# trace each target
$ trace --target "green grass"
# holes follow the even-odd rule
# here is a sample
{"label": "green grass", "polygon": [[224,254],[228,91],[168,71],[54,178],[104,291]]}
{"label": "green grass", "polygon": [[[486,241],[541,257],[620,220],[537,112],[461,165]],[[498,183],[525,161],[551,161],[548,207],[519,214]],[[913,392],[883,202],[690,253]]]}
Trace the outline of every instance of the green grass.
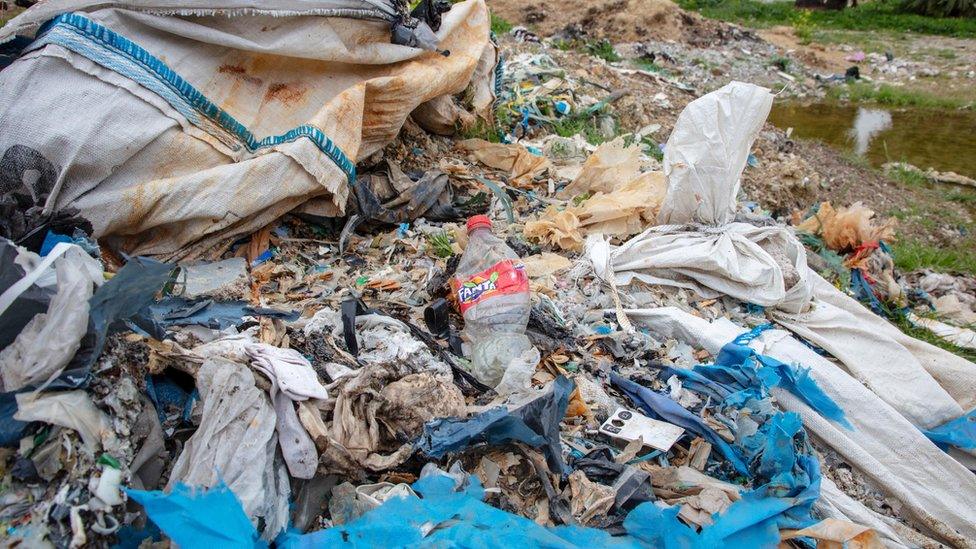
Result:
{"label": "green grass", "polygon": [[561,38],[557,39],[553,39],[550,44],[557,49],[561,51],[568,51],[573,50],[578,48],[576,41],[572,40],[564,39]]}
{"label": "green grass", "polygon": [[787,57],[781,56],[775,56],[769,61],[769,65],[775,67],[779,70],[784,72],[788,71],[791,65],[791,59]]}
{"label": "green grass", "polygon": [[509,33],[514,28],[513,24],[498,16],[493,13],[491,15],[491,31],[497,35],[503,35]]}
{"label": "green grass", "polygon": [[580,134],[592,145],[599,145],[609,140],[603,135],[597,126],[596,117],[588,116],[567,116],[557,120],[552,125],[552,129],[554,133],[562,137],[572,137],[573,135]]}
{"label": "green grass", "polygon": [[924,92],[896,87],[884,84],[876,85],[866,82],[853,82],[851,83],[830,88],[828,96],[834,99],[845,100],[855,103],[870,102],[895,107],[909,107],[939,109],[957,109],[965,107],[971,103],[971,101],[955,98],[940,97]]}
{"label": "green grass", "polygon": [[632,60],[632,63],[636,68],[650,72],[665,74],[669,73],[665,68],[653,61],[648,59],[639,58]]}
{"label": "green grass", "polygon": [[968,274],[976,274],[976,238],[971,237],[961,242],[948,247],[934,245],[916,240],[908,240],[896,242],[892,245],[896,267],[903,272],[913,271],[926,268],[941,272],[956,272]]}
{"label": "green grass", "polygon": [[969,192],[959,189],[961,190],[956,190],[946,195],[947,199],[954,202],[976,206],[976,192]]}
{"label": "green grass", "polygon": [[462,129],[459,133],[462,138],[466,139],[479,138],[494,143],[500,142],[500,135],[499,126],[490,124],[479,117],[475,123],[468,127]]}
{"label": "green grass", "polygon": [[439,258],[450,258],[454,253],[450,237],[445,230],[438,233],[428,235],[427,240],[433,255]]}
{"label": "green grass", "polygon": [[620,61],[622,58],[615,50],[611,42],[606,39],[590,42],[585,45],[586,52],[595,57],[600,58],[610,63]]}
{"label": "green grass", "polygon": [[[941,18],[898,12],[899,4],[898,0],[874,0],[852,8],[837,11],[827,10],[810,10],[809,29],[884,30],[970,38],[976,38],[976,18]],[[678,4],[684,9],[695,10],[707,17],[757,27],[795,24],[798,12],[805,11],[794,8],[793,2],[785,1],[762,2],[758,0],[678,0]]]}
{"label": "green grass", "polygon": [[909,187],[926,189],[928,191],[934,191],[938,197],[934,199],[944,198],[950,201],[966,205],[976,205],[976,191],[962,188],[956,188],[949,190],[943,192],[940,188],[934,187],[935,183],[931,181],[921,172],[899,168],[895,168],[886,172],[886,175],[895,181]]}
{"label": "green grass", "polygon": [[905,169],[899,167],[887,171],[886,175],[897,182],[907,186],[928,188],[929,181],[921,172]]}

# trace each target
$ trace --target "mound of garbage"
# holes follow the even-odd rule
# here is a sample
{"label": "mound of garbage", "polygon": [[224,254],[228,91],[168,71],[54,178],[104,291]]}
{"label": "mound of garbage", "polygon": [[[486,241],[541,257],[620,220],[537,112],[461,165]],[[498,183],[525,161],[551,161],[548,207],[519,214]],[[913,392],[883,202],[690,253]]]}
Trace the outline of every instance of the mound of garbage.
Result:
{"label": "mound of garbage", "polygon": [[[775,97],[761,86],[735,81],[686,105],[665,144],[654,143],[650,126],[595,146],[583,135],[557,136],[555,122],[603,116],[615,98],[577,94],[576,82],[543,57],[517,56],[501,63],[483,0],[424,0],[413,8],[394,0],[308,0],[261,5],[245,2],[74,2],[36,4],[0,31],[18,58],[0,72],[0,205],[0,438],[4,482],[0,528],[11,545],[71,547],[354,546],[741,547],[972,547],[976,543],[976,363],[900,331],[890,318],[929,329],[961,349],[972,349],[973,280],[940,273],[897,274],[888,248],[896,228],[863,206],[822,204],[779,221],[743,198],[740,180]],[[495,121],[501,111],[525,116]]]}

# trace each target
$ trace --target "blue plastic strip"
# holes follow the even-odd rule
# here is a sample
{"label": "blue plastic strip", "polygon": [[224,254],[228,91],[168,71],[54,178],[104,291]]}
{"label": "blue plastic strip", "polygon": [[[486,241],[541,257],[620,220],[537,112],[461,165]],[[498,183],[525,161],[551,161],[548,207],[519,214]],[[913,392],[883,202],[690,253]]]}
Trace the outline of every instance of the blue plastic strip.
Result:
{"label": "blue plastic strip", "polygon": [[338,146],[319,129],[310,125],[299,126],[283,134],[256,139],[253,133],[231,115],[220,108],[163,62],[132,41],[85,17],[75,13],[67,13],[55,17],[41,28],[33,47],[51,44],[62,46],[103,66],[137,82],[156,93],[194,124],[212,134],[214,125],[237,140],[250,152],[307,137],[346,174],[351,185],[355,179],[355,166]]}
{"label": "blue plastic strip", "polygon": [[930,430],[922,430],[923,434],[939,446],[941,449],[946,450],[951,446],[963,449],[972,449],[976,448],[976,408],[958,418]]}

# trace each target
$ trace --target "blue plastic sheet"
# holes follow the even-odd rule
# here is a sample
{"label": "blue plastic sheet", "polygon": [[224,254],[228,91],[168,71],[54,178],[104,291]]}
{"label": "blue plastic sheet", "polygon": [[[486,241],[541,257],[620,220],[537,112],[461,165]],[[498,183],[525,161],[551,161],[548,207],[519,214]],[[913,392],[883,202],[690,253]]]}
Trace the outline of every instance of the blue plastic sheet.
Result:
{"label": "blue plastic sheet", "polygon": [[952,446],[962,449],[972,449],[976,448],[976,408],[962,416],[930,430],[922,430],[923,434],[931,440],[942,449],[945,450]]}
{"label": "blue plastic sheet", "polygon": [[827,417],[849,427],[841,409],[809,378],[809,370],[791,366],[757,353],[746,344],[772,326],[762,325],[744,334],[722,348],[714,364],[696,366],[692,370],[664,369],[664,376],[678,375],[685,388],[711,398],[719,407],[718,411],[732,417],[748,417],[755,425],[754,432],[744,432],[735,427],[735,444],[730,445],[721,439],[696,416],[669,398],[612,373],[611,381],[648,413],[697,433],[718,448],[726,458],[755,488],[718,517],[714,525],[696,533],[691,528],[669,521],[671,511],[636,508],[627,521],[635,520],[635,514],[657,534],[651,542],[654,547],[736,547],[777,546],[779,529],[806,527],[813,523],[811,511],[820,491],[820,468],[797,413],[775,411],[769,392],[771,386],[784,386]]}
{"label": "blue plastic sheet", "polygon": [[[651,502],[640,504],[629,514],[623,524],[626,535],[613,537],[605,530],[575,526],[543,527],[528,519],[483,503],[484,491],[476,477],[470,476],[459,486],[454,477],[442,473],[421,477],[412,487],[420,497],[393,498],[348,524],[305,534],[292,530],[282,533],[276,541],[277,546],[287,549],[329,547],[520,547],[633,549],[651,547],[669,549],[756,548],[777,548],[780,528],[808,525],[809,508],[819,493],[819,480],[786,496],[780,495],[773,486],[765,486],[745,493],[710,525],[697,532],[677,519],[680,506],[660,507]],[[194,490],[179,484],[171,494],[128,490],[130,496],[144,506],[151,520],[182,548],[235,547],[265,547],[247,518],[239,501],[224,484],[209,490]],[[798,456],[800,468],[810,468],[811,476],[819,479],[816,458]]]}
{"label": "blue plastic sheet", "polygon": [[[159,491],[126,490],[127,494],[144,508],[150,520],[182,549],[213,549],[217,547],[267,547],[246,515],[240,502],[227,485],[222,482],[210,489],[197,489],[178,483],[169,494]],[[147,537],[152,531],[147,528]]]}
{"label": "blue plastic sheet", "polygon": [[563,376],[559,376],[553,382],[549,390],[542,396],[511,412],[502,407],[494,408],[466,419],[452,418],[442,418],[430,421],[424,427],[424,431],[417,445],[428,456],[439,458],[450,452],[458,451],[474,444],[484,443],[495,445],[515,441],[523,442],[535,448],[542,447],[551,471],[568,474],[569,469],[562,458],[559,424],[565,415],[569,397],[574,387],[573,383]]}

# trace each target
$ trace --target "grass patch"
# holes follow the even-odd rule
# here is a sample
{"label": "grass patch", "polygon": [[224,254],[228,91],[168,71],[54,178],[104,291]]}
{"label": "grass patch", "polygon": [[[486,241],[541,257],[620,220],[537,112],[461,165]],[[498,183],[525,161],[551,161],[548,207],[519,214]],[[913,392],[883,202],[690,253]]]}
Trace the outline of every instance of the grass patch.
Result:
{"label": "grass patch", "polygon": [[791,59],[787,57],[783,56],[775,56],[770,60],[769,65],[774,67],[783,72],[787,72],[791,65]]}
{"label": "grass patch", "polygon": [[947,194],[947,199],[954,202],[971,205],[976,205],[976,193],[971,192],[967,192],[963,190],[957,190]]}
{"label": "grass patch", "polygon": [[498,143],[501,141],[500,136],[500,131],[498,126],[489,123],[479,117],[474,124],[462,129],[459,133],[462,138],[467,139],[471,139],[476,138],[485,140],[494,143]]}
{"label": "grass patch", "polygon": [[972,362],[976,362],[976,351],[954,345],[925,328],[913,325],[906,317],[897,317],[891,321],[904,333],[912,337],[926,342],[941,348],[966,359]]}
{"label": "grass patch", "polygon": [[929,182],[923,173],[898,167],[890,170],[886,172],[886,175],[895,181],[904,185],[917,188],[929,188]]}
{"label": "grass patch", "polygon": [[653,61],[648,59],[639,58],[632,60],[632,64],[637,68],[645,71],[663,74],[667,74],[668,73],[667,69]]}
{"label": "grass patch", "polygon": [[950,36],[965,38],[976,38],[976,18],[959,18],[931,17],[907,13],[899,13],[899,2],[892,0],[877,0],[861,4],[857,7],[837,11],[829,10],[802,10],[795,8],[792,2],[776,1],[767,3],[757,0],[678,0],[678,4],[684,9],[695,10],[707,17],[757,27],[794,24],[798,12],[804,11],[809,13],[809,29],[884,30]]}
{"label": "grass patch", "polygon": [[493,13],[491,15],[491,31],[497,35],[501,35],[509,33],[514,27],[511,23]]}
{"label": "grass patch", "polygon": [[450,258],[454,253],[450,237],[446,231],[444,231],[427,235],[427,241],[430,247],[430,250],[435,257],[442,258]]}
{"label": "grass patch", "polygon": [[922,269],[929,269],[940,272],[957,272],[969,274],[976,274],[976,238],[970,238],[949,247],[939,247],[916,240],[907,240],[899,242],[895,242],[892,246],[895,263],[899,270],[906,272]]}
{"label": "grass patch", "polygon": [[586,43],[585,48],[586,52],[595,57],[601,58],[609,63],[620,61],[622,58],[615,50],[612,44],[606,39]]}
{"label": "grass patch", "polygon": [[609,139],[601,133],[596,121],[596,117],[590,116],[568,116],[557,120],[552,125],[553,132],[562,137],[572,137],[573,135],[580,134],[592,145],[598,145],[605,142]]}
{"label": "grass patch", "polygon": [[865,82],[853,82],[848,84],[834,87],[829,90],[828,96],[834,99],[845,100],[856,103],[869,102],[895,107],[910,107],[940,109],[958,109],[966,106],[971,102],[964,99],[940,97],[921,91],[906,89],[883,84],[878,86]]}
{"label": "grass patch", "polygon": [[557,49],[561,51],[569,51],[577,48],[577,45],[574,40],[561,39],[553,39],[550,44]]}

